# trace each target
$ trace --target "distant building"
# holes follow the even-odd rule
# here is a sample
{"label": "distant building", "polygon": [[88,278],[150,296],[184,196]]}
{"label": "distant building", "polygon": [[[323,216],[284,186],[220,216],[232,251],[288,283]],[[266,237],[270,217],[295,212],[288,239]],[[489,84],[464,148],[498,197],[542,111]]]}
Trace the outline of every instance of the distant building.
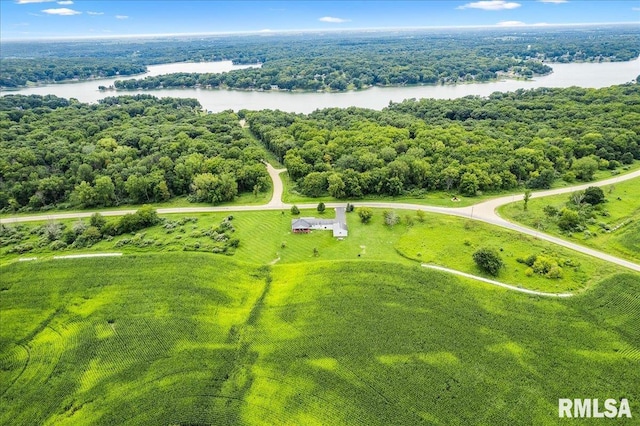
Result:
{"label": "distant building", "polygon": [[296,219],[292,219],[291,229],[293,233],[308,233],[312,230],[332,230],[334,237],[343,238],[348,235],[346,220],[346,211],[344,207],[335,207],[336,215],[336,219],[321,219],[310,217],[304,217]]}

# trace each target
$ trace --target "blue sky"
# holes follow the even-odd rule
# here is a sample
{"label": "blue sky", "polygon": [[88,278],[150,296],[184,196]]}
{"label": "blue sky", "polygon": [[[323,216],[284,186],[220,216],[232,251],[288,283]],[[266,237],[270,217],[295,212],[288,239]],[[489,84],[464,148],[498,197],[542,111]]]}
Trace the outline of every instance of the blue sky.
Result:
{"label": "blue sky", "polygon": [[495,0],[473,1],[263,1],[131,1],[127,0],[105,1],[79,0],[0,0],[0,36],[1,40],[39,38],[93,37],[157,34],[187,34],[299,30],[326,30],[379,28],[481,26],[506,26],[558,24],[611,23],[640,23],[640,0]]}

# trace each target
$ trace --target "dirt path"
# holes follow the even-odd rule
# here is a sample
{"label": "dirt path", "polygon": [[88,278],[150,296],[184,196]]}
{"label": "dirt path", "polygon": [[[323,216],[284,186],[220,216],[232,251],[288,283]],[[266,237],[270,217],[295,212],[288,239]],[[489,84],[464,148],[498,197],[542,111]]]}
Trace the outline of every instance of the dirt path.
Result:
{"label": "dirt path", "polygon": [[266,207],[274,207],[281,208],[285,207],[282,201],[284,186],[279,174],[287,170],[285,169],[275,169],[270,163],[265,163],[269,174],[271,178],[273,187],[273,194],[271,200],[267,203]]}
{"label": "dirt path", "polygon": [[483,282],[493,285],[505,288],[510,290],[538,296],[549,297],[567,298],[575,295],[571,293],[548,293],[526,289],[506,284],[482,277],[451,269],[435,265],[427,264],[422,264],[423,267],[440,271],[449,273]]}

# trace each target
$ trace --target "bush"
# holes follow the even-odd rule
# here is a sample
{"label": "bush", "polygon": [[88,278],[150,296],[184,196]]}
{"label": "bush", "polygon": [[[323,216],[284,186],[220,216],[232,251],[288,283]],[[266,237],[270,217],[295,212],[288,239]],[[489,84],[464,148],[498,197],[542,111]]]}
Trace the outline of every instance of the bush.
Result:
{"label": "bush", "polygon": [[560,217],[558,222],[558,226],[562,231],[569,232],[579,230],[580,226],[580,219],[579,214],[575,211],[567,208],[563,208],[560,214]]}
{"label": "bush", "polygon": [[99,229],[93,226],[89,226],[81,235],[79,235],[76,239],[73,245],[76,247],[89,247],[101,240],[102,235]]}
{"label": "bush", "polygon": [[555,217],[559,214],[559,210],[555,207],[550,205],[546,205],[543,209],[543,213],[544,212],[546,216],[550,218]]}
{"label": "bush", "polygon": [[58,240],[51,242],[50,246],[49,244],[49,249],[55,251],[64,249],[68,246],[67,245],[65,242]]}
{"label": "bush", "polygon": [[486,248],[482,248],[473,253],[473,259],[478,266],[484,271],[493,276],[497,276],[499,272],[504,266],[504,264],[498,253],[494,249]]}
{"label": "bush", "polygon": [[300,211],[296,205],[293,205],[290,210],[291,214],[294,215],[299,215],[300,213]]}
{"label": "bush", "polygon": [[590,204],[594,206],[603,203],[605,200],[605,195],[602,189],[598,187],[588,187],[584,192],[584,197],[583,201]]}
{"label": "bush", "polygon": [[132,214],[127,214],[121,217],[118,222],[117,229],[118,234],[130,233],[158,224],[160,220],[155,209],[150,206],[142,206],[139,210]]}
{"label": "bush", "polygon": [[373,210],[367,207],[360,207],[362,208],[358,208],[358,216],[359,216],[362,223],[366,223],[370,222],[370,221],[373,216]]}
{"label": "bush", "polygon": [[324,203],[322,202],[320,202],[317,207],[317,211],[322,214],[325,211],[326,207]]}
{"label": "bush", "polygon": [[90,221],[90,225],[99,229],[101,229],[104,227],[106,223],[106,219],[99,213],[95,213],[91,216]]}
{"label": "bush", "polygon": [[389,226],[393,226],[399,223],[400,221],[400,217],[393,211],[385,211],[383,212],[384,220],[385,224]]}

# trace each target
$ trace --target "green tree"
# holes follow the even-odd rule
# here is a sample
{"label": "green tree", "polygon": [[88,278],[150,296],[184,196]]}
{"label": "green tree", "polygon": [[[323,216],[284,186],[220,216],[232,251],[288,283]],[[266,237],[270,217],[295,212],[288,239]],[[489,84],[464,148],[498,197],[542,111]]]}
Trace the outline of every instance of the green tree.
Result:
{"label": "green tree", "polygon": [[317,211],[322,214],[325,211],[326,207],[324,203],[322,202],[320,202],[317,207]]}
{"label": "green tree", "polygon": [[191,186],[194,200],[201,202],[208,202],[214,204],[221,202],[233,200],[237,193],[237,184],[234,177],[228,173],[224,173],[218,176],[210,173],[203,173],[195,175]]}
{"label": "green tree", "polygon": [[462,194],[469,196],[475,196],[479,188],[479,182],[478,178],[475,174],[470,172],[465,172],[462,176],[460,183],[460,187],[459,188]]}
{"label": "green tree", "polygon": [[330,175],[328,179],[328,191],[331,196],[337,198],[345,198],[346,194],[345,189],[345,184],[341,177],[339,173],[335,173]]}
{"label": "green tree", "polygon": [[306,195],[313,197],[318,197],[327,191],[328,182],[327,181],[326,173],[320,172],[312,172],[305,176],[300,186],[300,190]]}
{"label": "green tree", "polygon": [[500,270],[504,267],[504,263],[496,250],[489,248],[481,248],[473,253],[472,257],[477,266],[489,274],[493,276],[497,276]]}
{"label": "green tree", "polygon": [[584,202],[588,203],[594,206],[603,203],[605,200],[605,195],[603,190],[599,187],[588,187],[584,192]]}
{"label": "green tree", "polygon": [[95,191],[96,202],[98,205],[107,206],[112,206],[115,201],[115,186],[109,176],[100,176],[95,179],[94,189]]}
{"label": "green tree", "polygon": [[78,186],[77,184],[74,190],[73,197],[78,204],[83,207],[91,207],[96,205],[96,193],[94,189],[90,184],[83,180]]}
{"label": "green tree", "polygon": [[524,193],[523,199],[524,203],[524,210],[527,211],[528,209],[528,203],[530,199],[532,194],[531,190],[527,189],[526,189]]}
{"label": "green tree", "polygon": [[598,162],[594,159],[590,157],[583,157],[573,162],[572,169],[575,173],[577,178],[584,181],[589,181],[593,179],[593,175],[598,169]]}
{"label": "green tree", "polygon": [[293,205],[290,210],[291,214],[294,215],[299,215],[300,213],[300,212],[299,208],[295,205]]}

